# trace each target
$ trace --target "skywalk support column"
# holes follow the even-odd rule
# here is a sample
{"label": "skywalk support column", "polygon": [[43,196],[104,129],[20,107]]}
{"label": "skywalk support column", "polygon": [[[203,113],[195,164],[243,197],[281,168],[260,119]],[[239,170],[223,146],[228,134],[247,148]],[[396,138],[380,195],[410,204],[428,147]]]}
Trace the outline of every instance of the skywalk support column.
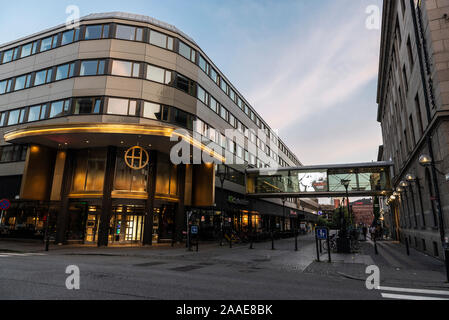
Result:
{"label": "skywalk support column", "polygon": [[107,159],[103,189],[102,209],[101,214],[99,229],[98,244],[99,247],[108,245],[108,237],[109,233],[110,221],[112,209],[112,200],[111,195],[113,187],[115,166],[116,164],[117,148],[113,146],[109,146],[107,153]]}

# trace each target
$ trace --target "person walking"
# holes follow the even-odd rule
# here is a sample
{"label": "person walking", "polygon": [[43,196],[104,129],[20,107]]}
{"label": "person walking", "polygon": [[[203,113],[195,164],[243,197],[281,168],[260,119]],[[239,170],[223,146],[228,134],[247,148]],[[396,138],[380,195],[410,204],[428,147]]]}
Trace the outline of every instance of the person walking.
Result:
{"label": "person walking", "polygon": [[362,230],[364,237],[364,241],[367,241],[367,234],[368,230],[366,226],[367,225],[363,225]]}

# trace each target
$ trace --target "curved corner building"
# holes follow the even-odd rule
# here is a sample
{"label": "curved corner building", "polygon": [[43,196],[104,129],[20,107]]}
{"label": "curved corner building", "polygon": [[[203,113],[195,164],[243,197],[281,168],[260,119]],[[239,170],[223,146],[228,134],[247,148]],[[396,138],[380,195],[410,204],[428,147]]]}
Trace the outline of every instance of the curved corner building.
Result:
{"label": "curved corner building", "polygon": [[[301,166],[296,158],[197,45],[194,41],[175,27],[148,17],[121,13],[91,14],[81,19],[79,28],[69,29],[62,25],[0,46],[0,198],[10,199],[13,205],[3,212],[0,221],[5,233],[31,236],[42,235],[47,226],[55,235],[57,243],[73,242],[107,244],[137,243],[150,244],[154,241],[182,240],[188,216],[193,224],[199,224],[201,237],[207,239],[217,237],[222,228],[239,232],[254,230],[260,234],[272,227],[288,231],[297,219],[308,220],[309,215],[304,209],[316,210],[316,202],[308,201],[299,203],[289,199],[284,209],[281,202],[245,199],[245,167],[267,167],[274,163],[283,166]],[[173,165],[169,153],[178,140],[173,138],[175,130],[178,138],[189,142],[193,149],[209,152],[210,145],[221,152],[211,154],[216,160],[242,164],[217,165],[204,163]],[[234,129],[242,134],[242,143],[224,134],[227,129]]]}

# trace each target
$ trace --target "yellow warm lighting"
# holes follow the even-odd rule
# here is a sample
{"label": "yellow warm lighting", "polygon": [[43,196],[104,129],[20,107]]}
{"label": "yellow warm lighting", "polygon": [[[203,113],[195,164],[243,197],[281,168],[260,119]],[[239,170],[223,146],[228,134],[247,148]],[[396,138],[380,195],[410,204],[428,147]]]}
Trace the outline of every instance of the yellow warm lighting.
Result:
{"label": "yellow warm lighting", "polygon": [[39,151],[39,147],[38,146],[34,146],[34,144],[31,148],[31,152],[34,153],[38,153]]}
{"label": "yellow warm lighting", "polygon": [[129,134],[152,135],[170,137],[174,135],[180,137],[192,145],[211,155],[214,158],[224,163],[226,159],[215,151],[189,136],[176,132],[174,128],[169,128],[163,127],[157,128],[153,127],[151,128],[140,126],[125,124],[109,124],[106,123],[102,124],[85,124],[87,125],[78,124],[71,127],[53,127],[30,129],[24,129],[6,133],[4,136],[5,141],[9,141],[26,137],[50,134],[60,134],[85,133]]}
{"label": "yellow warm lighting", "polygon": [[155,199],[164,200],[175,202],[177,202],[180,200],[177,198],[170,197],[160,196],[155,196]]}

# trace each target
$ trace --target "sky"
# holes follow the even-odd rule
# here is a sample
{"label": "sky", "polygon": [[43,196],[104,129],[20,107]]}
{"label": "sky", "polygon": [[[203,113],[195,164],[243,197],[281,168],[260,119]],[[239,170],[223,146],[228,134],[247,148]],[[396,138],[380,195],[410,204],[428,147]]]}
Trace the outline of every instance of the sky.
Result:
{"label": "sky", "polygon": [[368,162],[377,160],[378,146],[382,144],[380,126],[377,121],[376,95],[380,36],[380,29],[367,29],[366,20],[371,17],[366,11],[367,7],[373,5],[381,8],[382,0],[169,0],[106,0],[34,1],[23,0],[3,2],[0,14],[0,44],[64,23],[67,19],[66,6],[77,5],[82,16],[92,13],[118,11],[147,15],[174,25],[193,38],[208,56],[271,127],[297,156],[304,165]]}

